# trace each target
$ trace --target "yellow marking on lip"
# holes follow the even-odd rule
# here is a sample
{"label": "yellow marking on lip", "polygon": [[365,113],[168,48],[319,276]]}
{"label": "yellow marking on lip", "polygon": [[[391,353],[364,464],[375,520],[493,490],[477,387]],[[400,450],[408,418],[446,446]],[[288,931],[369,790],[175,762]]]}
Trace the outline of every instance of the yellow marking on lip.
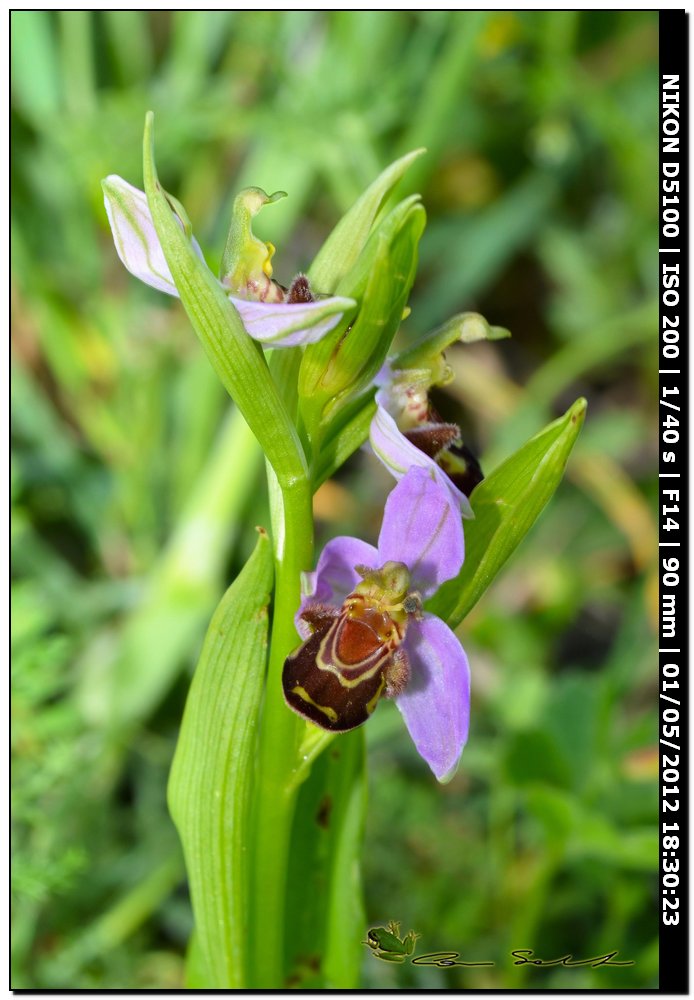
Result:
{"label": "yellow marking on lip", "polygon": [[314,701],[302,686],[298,685],[292,689],[292,693],[298,695],[302,700],[311,705],[327,716],[328,719],[333,722],[337,722],[338,718],[337,712],[332,708],[328,706],[321,706]]}
{"label": "yellow marking on lip", "polygon": [[386,656],[390,655],[391,650],[385,650],[381,652],[373,666],[363,673],[356,677],[351,679],[344,676],[343,670],[348,669],[354,669],[354,666],[337,667],[331,663],[324,661],[324,656],[328,643],[332,637],[329,631],[322,641],[317,654],[315,662],[317,667],[334,675],[342,686],[346,688],[354,688],[367,681],[371,680],[376,672],[383,666],[383,661]]}
{"label": "yellow marking on lip", "polygon": [[385,686],[385,674],[383,674],[378,689],[372,698],[366,703],[366,710],[369,715],[373,712]]}
{"label": "yellow marking on lip", "polygon": [[[383,665],[384,656],[382,654],[375,664],[369,670],[355,678],[350,679],[344,676],[342,669],[331,664],[325,664],[316,660],[316,666],[320,669],[329,672],[334,675],[340,684],[344,687],[349,689],[354,688],[372,679],[374,675]],[[347,670],[352,668],[343,668]]]}

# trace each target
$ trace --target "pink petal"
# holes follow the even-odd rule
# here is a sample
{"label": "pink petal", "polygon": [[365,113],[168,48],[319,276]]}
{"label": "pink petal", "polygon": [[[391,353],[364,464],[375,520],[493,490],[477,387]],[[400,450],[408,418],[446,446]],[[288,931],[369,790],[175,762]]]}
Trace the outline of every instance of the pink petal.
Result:
{"label": "pink petal", "polygon": [[318,341],[338,324],[346,311],[355,307],[357,302],[349,298],[333,297],[309,303],[292,304],[263,302],[243,299],[230,295],[230,299],[242,318],[246,331],[255,339],[272,347],[300,346]]}
{"label": "pink petal", "polygon": [[470,672],[467,657],[455,634],[436,616],[425,614],[421,620],[410,622],[406,636],[405,645],[410,660],[411,678],[405,691],[395,699],[419,754],[427,761],[437,780],[444,783],[453,777],[468,736],[470,705]]}
{"label": "pink petal", "polygon": [[370,426],[370,443],[375,454],[391,473],[399,480],[409,468],[414,466],[428,470],[431,476],[447,489],[458,504],[463,517],[473,517],[474,515],[468,499],[451,481],[439,466],[408,440],[398,428],[396,422],[383,406],[379,405]]}
{"label": "pink petal", "polygon": [[424,598],[431,596],[443,583],[457,575],[464,561],[464,537],[459,505],[449,489],[433,478],[428,468],[411,467],[392,491],[386,503],[378,547],[378,556],[381,564],[389,560],[403,562],[408,566],[412,579],[412,589],[418,590]]}
{"label": "pink petal", "polygon": [[[174,297],[179,297],[155,229],[145,193],[134,187],[117,175],[111,175],[102,182],[105,206],[118,255],[125,266],[133,275],[148,285]],[[197,255],[204,260],[203,254],[196,240],[192,237],[192,245]]]}

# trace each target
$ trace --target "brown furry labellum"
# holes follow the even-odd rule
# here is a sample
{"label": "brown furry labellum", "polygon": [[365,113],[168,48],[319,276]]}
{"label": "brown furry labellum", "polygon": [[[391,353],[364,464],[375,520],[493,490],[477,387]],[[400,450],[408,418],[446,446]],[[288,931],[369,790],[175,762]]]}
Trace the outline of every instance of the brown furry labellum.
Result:
{"label": "brown furry labellum", "polygon": [[313,630],[308,639],[286,659],[283,672],[283,691],[286,702],[293,710],[321,728],[334,731],[347,731],[360,725],[369,718],[381,697],[395,697],[405,689],[410,673],[407,654],[401,647],[410,617],[419,615],[420,601],[416,594],[407,595],[395,605],[372,598],[368,583],[359,585],[340,608],[316,602],[307,604],[300,617]]}
{"label": "brown furry labellum", "polygon": [[430,419],[405,431],[405,437],[416,447],[439,465],[458,489],[468,497],[484,477],[480,464],[474,454],[462,441],[460,429],[457,425],[442,422],[437,412],[430,405],[428,415]]}

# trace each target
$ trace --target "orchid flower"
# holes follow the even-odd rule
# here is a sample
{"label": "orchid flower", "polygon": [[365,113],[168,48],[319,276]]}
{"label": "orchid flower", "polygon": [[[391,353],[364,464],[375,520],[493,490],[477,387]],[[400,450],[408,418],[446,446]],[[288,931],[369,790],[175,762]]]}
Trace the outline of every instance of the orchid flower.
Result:
{"label": "orchid flower", "polygon": [[460,509],[463,517],[474,517],[467,495],[483,477],[477,460],[463,444],[458,426],[443,422],[428,401],[429,383],[426,372],[408,371],[391,380],[383,380],[376,396],[377,409],[370,426],[370,442],[375,455],[398,480],[412,467],[425,468],[447,490]]}
{"label": "orchid flower", "polygon": [[[344,313],[357,305],[354,300],[342,297],[331,297],[314,300],[303,275],[297,278],[288,292],[272,280],[271,258],[275,247],[257,239],[251,231],[251,219],[261,208],[283,196],[282,191],[269,196],[258,188],[247,188],[235,198],[231,227],[223,255],[221,284],[240,316],[250,337],[271,347],[302,346],[319,340],[339,323]],[[127,269],[143,282],[171,296],[179,297],[153,222],[146,195],[116,175],[111,175],[102,182],[106,210],[119,257]],[[190,231],[190,226],[182,206],[169,197],[179,223],[189,237],[195,253],[204,261],[202,250]]]}
{"label": "orchid flower", "polygon": [[509,331],[502,327],[492,326],[479,313],[465,312],[455,316],[422,339],[416,346],[385,362],[375,381],[378,388],[376,395],[377,411],[370,426],[370,442],[374,453],[398,480],[412,465],[428,468],[438,481],[445,485],[460,504],[463,517],[473,516],[468,497],[484,477],[476,457],[464,443],[458,425],[444,422],[428,399],[431,387],[445,385],[452,381],[454,375],[444,353],[452,344],[504,339],[510,336]]}
{"label": "orchid flower", "polygon": [[381,695],[394,698],[417,749],[439,781],[448,781],[454,774],[468,734],[470,682],[468,660],[455,634],[440,618],[421,610],[422,601],[430,598],[443,583],[457,575],[464,560],[464,541],[458,499],[426,469],[414,466],[401,479],[387,499],[377,548],[354,537],[336,537],[325,546],[314,573],[303,574],[303,599],[296,619],[297,629],[306,642],[286,660],[283,679],[285,697],[290,707],[321,727],[338,731],[353,728],[369,716]]}
{"label": "orchid flower", "polygon": [[428,391],[435,382],[430,368],[395,370],[386,362],[377,378],[378,389],[376,396],[377,409],[370,427],[370,443],[375,454],[397,480],[412,466],[428,469],[437,481],[447,488],[460,507],[463,518],[474,516],[467,497],[483,477],[478,461],[462,440],[460,429],[456,424],[443,422],[429,400]]}

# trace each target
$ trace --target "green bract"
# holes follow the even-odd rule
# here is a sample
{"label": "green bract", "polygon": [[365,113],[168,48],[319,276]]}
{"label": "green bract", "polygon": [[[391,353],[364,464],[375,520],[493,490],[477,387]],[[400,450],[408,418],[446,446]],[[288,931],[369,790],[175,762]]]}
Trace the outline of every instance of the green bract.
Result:
{"label": "green bract", "polygon": [[355,320],[346,319],[318,343],[309,346],[304,353],[299,380],[302,414],[315,444],[319,442],[321,423],[325,426],[346,401],[368,385],[381,367],[401,320],[416,272],[418,242],[425,227],[425,212],[416,195],[399,204],[376,226],[355,265],[338,283],[339,295],[356,299],[361,304]]}
{"label": "green bract", "polygon": [[178,223],[157,177],[153,145],[153,116],[150,111],[145,123],[143,168],[146,194],[154,223],[165,257],[184,307],[216,372],[248,422],[281,483],[306,476],[306,464],[296,430],[281,400],[266,364],[261,349],[248,336],[239,315],[219,284],[194,250],[190,241]]}
{"label": "green bract", "polygon": [[472,493],[471,503],[476,518],[465,525],[466,560],[458,577],[443,585],[430,604],[430,610],[447,619],[452,628],[462,621],[489,586],[506,561],[527,533],[559,485],[569,456],[582,426],[587,406],[586,400],[581,398],[561,417],[532,438],[484,480]]}
{"label": "green bract", "polygon": [[379,212],[393,189],[413,161],[424,153],[425,149],[418,149],[407,154],[394,162],[381,173],[337,224],[316,256],[308,271],[308,276],[318,291],[324,294],[333,293],[341,280],[356,262],[362,249],[366,243]]}

